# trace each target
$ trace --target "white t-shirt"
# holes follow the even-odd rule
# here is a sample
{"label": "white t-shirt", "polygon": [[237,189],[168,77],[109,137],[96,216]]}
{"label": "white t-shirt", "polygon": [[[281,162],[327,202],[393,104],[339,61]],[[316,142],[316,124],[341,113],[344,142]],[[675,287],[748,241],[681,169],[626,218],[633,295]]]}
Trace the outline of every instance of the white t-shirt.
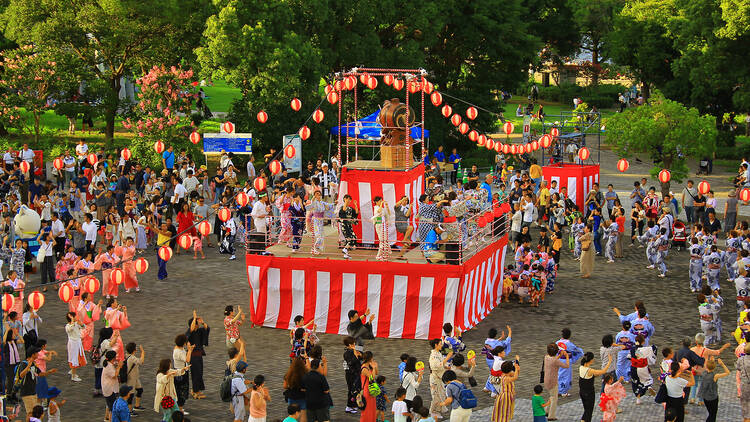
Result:
{"label": "white t-shirt", "polygon": [[267,231],[267,226],[266,221],[267,213],[266,204],[261,201],[256,201],[253,207],[251,214],[257,232],[264,233]]}
{"label": "white t-shirt", "polygon": [[91,241],[92,245],[96,242],[97,234],[97,225],[93,222],[85,222],[82,224],[82,228],[86,234],[85,237],[85,241]]}
{"label": "white t-shirt", "polygon": [[[60,237],[65,235],[65,228],[63,223],[60,219],[56,219],[58,220],[52,221],[51,228],[51,230],[52,234],[56,237]],[[48,203],[49,202],[45,203],[45,208],[47,208],[47,204],[50,204]],[[44,210],[43,213],[44,215]]]}
{"label": "white t-shirt", "polygon": [[67,156],[69,157],[63,157],[63,162],[65,167],[65,171],[72,173],[76,172],[75,171],[75,158],[71,156]]}
{"label": "white t-shirt", "polygon": [[533,221],[533,213],[534,207],[533,203],[529,202],[524,206],[523,221],[529,223]]}
{"label": "white t-shirt", "polygon": [[198,179],[194,176],[192,176],[184,179],[182,184],[187,192],[191,192],[195,190],[199,184],[200,183]]}
{"label": "white t-shirt", "polygon": [[521,211],[519,210],[514,213],[511,220],[512,222],[511,227],[511,231],[520,232],[521,230],[523,215]]}
{"label": "white t-shirt", "polygon": [[184,198],[187,193],[187,191],[184,186],[180,183],[178,183],[174,188],[174,195],[177,201],[178,201]]}
{"label": "white t-shirt", "polygon": [[20,155],[21,153],[21,159],[30,163],[33,163],[33,160],[35,155],[33,150],[29,149],[25,150],[21,150]]}
{"label": "white t-shirt", "polygon": [[85,158],[85,156],[88,152],[88,145],[84,143],[83,145],[79,144],[77,145],[75,150],[77,155],[82,158]]}
{"label": "white t-shirt", "polygon": [[393,419],[394,422],[406,422],[407,418],[403,413],[408,413],[408,409],[405,401],[395,400],[392,405]]}
{"label": "white t-shirt", "polygon": [[7,164],[13,164],[14,162],[14,156],[10,152],[6,152],[3,157],[4,162]]}
{"label": "white t-shirt", "polygon": [[688,383],[688,380],[678,377],[667,376],[665,380],[668,396],[672,398],[680,398],[683,394],[683,390]]}

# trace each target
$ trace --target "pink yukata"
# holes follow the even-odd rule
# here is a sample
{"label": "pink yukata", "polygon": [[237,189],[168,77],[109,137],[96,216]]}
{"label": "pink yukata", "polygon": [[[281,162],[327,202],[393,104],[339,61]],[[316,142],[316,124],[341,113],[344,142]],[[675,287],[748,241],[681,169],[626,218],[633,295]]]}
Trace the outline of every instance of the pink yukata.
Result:
{"label": "pink yukata", "polygon": [[118,361],[123,361],[125,358],[121,330],[129,328],[131,324],[129,322],[126,314],[119,310],[108,307],[104,314],[107,326],[113,329],[113,334],[117,331],[120,335],[118,336],[116,344],[114,348],[117,353],[117,357]]}
{"label": "pink yukata", "polygon": [[83,283],[86,279],[86,276],[94,271],[94,264],[90,261],[81,259],[74,264],[74,273],[78,278],[70,280],[69,282],[74,291],[74,298],[69,303],[69,308],[71,312],[77,312],[80,300],[81,290]]}
{"label": "pink yukata", "polygon": [[96,258],[95,265],[95,269],[102,269],[102,294],[108,297],[112,296],[116,298],[119,292],[119,285],[113,282],[110,282],[110,278],[113,267],[120,262],[119,256],[107,252],[100,255]]}
{"label": "pink yukata", "polygon": [[626,395],[625,387],[618,381],[611,384],[605,384],[604,391],[600,398],[600,407],[603,413],[601,422],[611,422],[615,421],[619,403]]}
{"label": "pink yukata", "polygon": [[24,295],[23,291],[25,284],[22,279],[17,277],[16,279],[12,280],[8,280],[3,283],[3,285],[13,287],[14,291],[13,296],[14,298],[13,305],[10,312],[16,311],[19,316],[23,314],[24,299]]}
{"label": "pink yukata", "polygon": [[115,254],[121,258],[123,271],[125,276],[123,284],[124,284],[126,290],[135,289],[139,289],[139,287],[135,265],[134,257],[136,253],[136,249],[135,246],[128,247],[126,246],[117,246],[115,249]]}
{"label": "pink yukata", "polygon": [[85,326],[85,327],[81,334],[82,343],[85,350],[92,351],[94,328],[94,323],[100,319],[101,315],[101,306],[98,305],[90,301],[86,302],[81,301],[78,306],[77,311],[77,315],[80,320]]}

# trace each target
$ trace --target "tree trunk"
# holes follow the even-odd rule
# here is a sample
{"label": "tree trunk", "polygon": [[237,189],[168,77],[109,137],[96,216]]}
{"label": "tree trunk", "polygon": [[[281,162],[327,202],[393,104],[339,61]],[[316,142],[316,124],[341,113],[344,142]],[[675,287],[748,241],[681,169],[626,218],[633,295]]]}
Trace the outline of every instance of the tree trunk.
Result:
{"label": "tree trunk", "polygon": [[592,40],[592,75],[591,86],[597,86],[599,81],[599,72],[598,68],[599,58],[599,50],[598,43],[596,40]]}
{"label": "tree trunk", "polygon": [[38,110],[33,112],[34,122],[34,136],[35,144],[38,148],[39,145],[40,125],[40,118]]}
{"label": "tree trunk", "polygon": [[119,103],[119,93],[121,88],[120,75],[113,75],[110,80],[111,93],[112,99],[106,103],[108,104],[105,111],[105,120],[106,124],[105,133],[105,139],[110,142],[113,138],[114,133],[115,119]]}
{"label": "tree trunk", "polygon": [[649,99],[650,97],[650,85],[646,82],[642,82],[641,91],[644,101]]}

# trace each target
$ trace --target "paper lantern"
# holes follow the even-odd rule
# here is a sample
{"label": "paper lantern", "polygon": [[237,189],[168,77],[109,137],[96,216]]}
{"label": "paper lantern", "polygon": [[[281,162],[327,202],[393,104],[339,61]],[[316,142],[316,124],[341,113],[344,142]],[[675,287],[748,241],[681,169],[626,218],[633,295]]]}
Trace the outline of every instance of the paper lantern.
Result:
{"label": "paper lantern", "polygon": [[477,141],[478,146],[485,146],[487,139],[485,135],[484,134],[480,134]]}
{"label": "paper lantern", "polygon": [[431,94],[433,92],[434,88],[434,84],[426,80],[425,80],[422,86],[422,90],[427,94]]}
{"label": "paper lantern", "polygon": [[234,133],[235,127],[235,125],[231,122],[227,121],[222,124],[222,128],[225,133]]}
{"label": "paper lantern", "polygon": [[509,154],[511,149],[511,145],[507,144],[503,144],[505,145],[502,145],[502,150],[503,154]]}
{"label": "paper lantern", "polygon": [[87,162],[88,160],[89,164],[93,166],[94,165],[98,162],[98,158],[96,154],[93,153],[89,153],[87,157]]}
{"label": "paper lantern", "polygon": [[123,270],[119,268],[116,268],[111,271],[110,276],[110,281],[111,281],[118,285],[122,284],[124,280],[125,276],[125,274]]}
{"label": "paper lantern", "polygon": [[[198,232],[202,234],[203,236],[207,236],[211,234],[212,229],[211,224],[207,221],[202,221],[197,225]],[[263,179],[261,178],[261,180],[265,180]]]}
{"label": "paper lantern", "polygon": [[430,95],[430,99],[433,105],[437,107],[441,105],[443,100],[442,96],[439,91],[435,91]]}
{"label": "paper lantern", "polygon": [[477,109],[474,107],[469,107],[466,111],[466,117],[470,119],[470,120],[474,120],[477,117],[478,113]]}
{"label": "paper lantern", "polygon": [[540,143],[542,148],[547,148],[551,145],[552,141],[552,137],[550,135],[546,134],[540,138]]}
{"label": "paper lantern", "polygon": [[559,129],[557,128],[552,128],[550,131],[550,135],[553,137],[558,137],[559,135]]}
{"label": "paper lantern", "polygon": [[123,148],[121,151],[121,156],[125,161],[130,160],[130,159],[132,155],[131,151],[127,148]]}
{"label": "paper lantern", "polygon": [[478,216],[477,222],[479,227],[482,228],[486,226],[487,225],[487,221],[484,215],[483,215],[479,217]]}
{"label": "paper lantern", "polygon": [[487,139],[485,145],[488,150],[490,150],[494,149],[495,141],[491,139]]}
{"label": "paper lantern", "polygon": [[330,84],[327,84],[324,90],[325,90],[325,94],[328,95],[329,93],[334,91],[334,87]]}
{"label": "paper lantern", "polygon": [[538,141],[534,140],[536,141],[532,141],[531,144],[532,151],[535,151],[539,149],[539,145]]}
{"label": "paper lantern", "polygon": [[154,143],[154,150],[159,154],[160,154],[165,150],[165,146],[163,142],[160,140],[159,140]]}
{"label": "paper lantern", "polygon": [[291,145],[287,145],[284,149],[284,154],[287,159],[293,159],[296,154],[296,150],[294,146],[290,144]]}
{"label": "paper lantern", "polygon": [[475,130],[471,130],[469,133],[468,137],[472,142],[476,142],[478,139],[478,132]]}
{"label": "paper lantern", "polygon": [[318,109],[314,111],[313,116],[312,116],[314,121],[317,123],[319,123],[324,120],[324,116],[325,116],[323,111],[319,109]]}
{"label": "paper lantern", "polygon": [[363,84],[367,84],[367,83],[371,78],[368,73],[364,73],[360,75],[360,82]]}
{"label": "paper lantern", "polygon": [[64,166],[64,161],[60,158],[56,158],[53,162],[53,167],[58,170],[61,170]]}
{"label": "paper lantern", "polygon": [[404,86],[405,83],[403,79],[395,79],[393,82],[393,88],[397,90],[401,90]]}
{"label": "paper lantern", "polygon": [[278,175],[282,170],[282,166],[280,162],[277,160],[272,160],[269,164],[269,168],[270,172],[274,175]]}
{"label": "paper lantern", "polygon": [[697,188],[700,193],[705,195],[706,194],[711,190],[710,183],[704,180],[698,184]]}
{"label": "paper lantern", "polygon": [[415,365],[415,369],[418,371],[423,371],[425,367],[425,366],[424,362],[420,361],[417,361]]}
{"label": "paper lantern", "polygon": [[149,268],[149,264],[147,260],[145,258],[141,257],[141,258],[136,259],[134,263],[135,269],[137,273],[141,274],[145,273],[148,269]]}
{"label": "paper lantern", "polygon": [[627,171],[627,170],[629,167],[629,162],[625,159],[624,158],[619,160],[618,159],[617,166],[618,171],[623,172]]}
{"label": "paper lantern", "polygon": [[260,177],[256,177],[254,181],[253,180],[253,185],[257,193],[265,190],[266,188],[266,181],[264,178]]}
{"label": "paper lantern", "polygon": [[180,247],[187,250],[191,247],[193,242],[191,236],[188,234],[183,234],[178,237],[178,241],[177,242]]}
{"label": "paper lantern", "polygon": [[468,124],[464,122],[462,122],[458,127],[459,132],[462,134],[466,134],[468,132],[469,128]]}
{"label": "paper lantern", "polygon": [[386,85],[390,85],[389,86],[393,84],[395,79],[393,75],[389,74],[383,76],[383,80]]}
{"label": "paper lantern", "polygon": [[746,202],[750,201],[750,188],[745,188],[741,190],[739,194],[739,199],[745,202]]}
{"label": "paper lantern", "polygon": [[460,115],[456,113],[451,117],[451,123],[455,126],[456,126],[460,125],[462,120],[461,115]]}
{"label": "paper lantern", "polygon": [[339,92],[345,89],[345,87],[342,80],[336,80],[334,83],[334,90],[338,92]]}
{"label": "paper lantern", "polygon": [[165,262],[170,260],[173,254],[172,248],[167,245],[164,245],[159,248],[158,253],[158,257]]}
{"label": "paper lantern", "polygon": [[298,133],[302,140],[307,140],[310,136],[311,132],[309,128],[306,126],[304,126],[299,129]]}
{"label": "paper lantern", "polygon": [[339,99],[337,92],[333,91],[332,91],[328,94],[327,95],[327,101],[332,105],[337,103]]}
{"label": "paper lantern", "polygon": [[199,132],[195,131],[191,132],[189,139],[193,144],[197,144],[201,140],[201,136]]}
{"label": "paper lantern", "polygon": [[662,169],[658,174],[658,180],[662,183],[667,183],[671,180],[671,175],[669,171],[665,169]]}
{"label": "paper lantern", "polygon": [[44,304],[45,300],[44,296],[40,291],[34,290],[28,297],[28,303],[32,309],[37,310],[41,308]]}
{"label": "paper lantern", "polygon": [[581,147],[578,151],[578,156],[581,161],[586,161],[590,156],[590,150],[586,147]]}
{"label": "paper lantern", "polygon": [[355,87],[357,82],[356,78],[352,75],[349,76],[344,79],[344,86],[345,86],[347,90],[351,90]]}
{"label": "paper lantern", "polygon": [[297,98],[295,98],[291,100],[290,104],[291,108],[295,111],[299,111],[300,110],[302,105],[301,101]]}
{"label": "paper lantern", "polygon": [[264,111],[262,110],[258,112],[256,116],[257,120],[262,124],[266,123],[268,119],[268,114]]}
{"label": "paper lantern", "polygon": [[495,142],[494,149],[497,153],[500,153],[502,150],[503,144],[500,142]]}
{"label": "paper lantern", "polygon": [[235,200],[240,207],[244,207],[245,206],[249,203],[249,199],[250,199],[247,193],[241,191],[236,195]]}
{"label": "paper lantern", "polygon": [[228,208],[224,207],[223,207],[218,210],[217,214],[219,218],[222,222],[224,222],[228,221],[231,217],[231,212]]}
{"label": "paper lantern", "polygon": [[59,287],[58,291],[58,295],[61,300],[65,303],[68,303],[73,299],[74,295],[74,290],[68,283],[64,283]]}
{"label": "paper lantern", "polygon": [[92,276],[89,277],[85,279],[83,283],[83,290],[91,295],[92,295],[97,292],[100,288],[100,283],[98,279]]}
{"label": "paper lantern", "polygon": [[26,173],[29,172],[30,168],[30,164],[27,161],[23,160],[19,165],[19,167],[22,173]]}
{"label": "paper lantern", "polygon": [[10,294],[9,293],[5,293],[2,297],[2,307],[3,311],[8,312],[13,308],[14,301],[15,301],[14,297]]}
{"label": "paper lantern", "polygon": [[447,118],[451,116],[452,112],[452,107],[447,104],[443,106],[441,110],[442,115]]}
{"label": "paper lantern", "polygon": [[511,145],[510,152],[511,154],[515,154],[514,155],[519,153],[517,144],[516,146],[515,144]]}
{"label": "paper lantern", "polygon": [[503,129],[507,136],[508,135],[514,132],[514,125],[512,122],[508,121],[506,121],[503,126]]}
{"label": "paper lantern", "polygon": [[366,83],[367,87],[371,90],[375,90],[377,88],[378,82],[376,78],[370,78]]}
{"label": "paper lantern", "polygon": [[497,206],[493,207],[493,217],[497,218],[502,216],[503,212],[502,208],[500,206]]}

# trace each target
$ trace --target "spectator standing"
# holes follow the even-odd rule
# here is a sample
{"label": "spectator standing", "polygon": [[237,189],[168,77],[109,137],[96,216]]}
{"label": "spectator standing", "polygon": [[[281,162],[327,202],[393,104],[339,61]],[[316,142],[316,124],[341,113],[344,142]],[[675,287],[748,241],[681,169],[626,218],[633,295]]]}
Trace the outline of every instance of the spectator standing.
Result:
{"label": "spectator standing", "polygon": [[695,199],[698,193],[697,189],[694,186],[693,180],[687,180],[687,186],[683,189],[681,201],[681,205],[685,211],[686,217],[688,224],[695,222],[694,215],[694,207]]}
{"label": "spectator standing", "polygon": [[313,359],[310,363],[310,371],[303,376],[302,383],[304,389],[307,414],[307,422],[328,422],[330,419],[329,409],[331,404],[330,397],[330,388],[326,378],[320,371],[321,360]]}

